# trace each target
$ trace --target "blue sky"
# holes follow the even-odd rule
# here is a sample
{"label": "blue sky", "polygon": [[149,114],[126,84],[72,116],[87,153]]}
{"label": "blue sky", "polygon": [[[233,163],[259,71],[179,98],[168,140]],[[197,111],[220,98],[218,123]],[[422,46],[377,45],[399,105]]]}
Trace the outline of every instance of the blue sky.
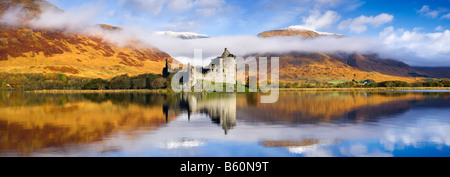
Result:
{"label": "blue sky", "polygon": [[[150,30],[190,31],[214,36],[231,35],[255,35],[261,32],[296,25],[304,25],[305,19],[315,14],[317,18],[329,11],[334,12],[336,18],[330,20],[333,22],[315,30],[338,33],[350,36],[358,36],[377,35],[387,26],[409,30],[419,30],[423,32],[430,32],[443,31],[450,28],[450,15],[444,16],[450,13],[450,0],[432,0],[424,1],[414,0],[410,1],[388,0],[271,0],[142,0],[74,0],[70,1],[62,0],[49,0],[53,3],[64,10],[68,10],[82,6],[90,6],[99,11],[96,22],[120,26],[127,26],[131,25],[140,26]],[[370,17],[375,17],[383,13],[391,15],[392,19],[376,25],[367,25],[367,30],[353,31],[347,28],[339,28],[339,24],[343,21],[363,16]]]}

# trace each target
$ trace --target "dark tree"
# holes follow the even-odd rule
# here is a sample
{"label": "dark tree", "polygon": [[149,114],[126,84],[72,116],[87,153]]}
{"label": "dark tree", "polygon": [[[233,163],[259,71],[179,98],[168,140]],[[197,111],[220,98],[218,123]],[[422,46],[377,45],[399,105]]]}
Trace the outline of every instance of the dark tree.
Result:
{"label": "dark tree", "polygon": [[128,75],[120,75],[122,76],[113,77],[115,78],[111,79],[110,85],[110,89],[130,89],[131,87],[131,85],[130,80]]}
{"label": "dark tree", "polygon": [[132,88],[135,89],[145,89],[147,85],[147,79],[145,78],[135,78],[131,80],[132,82]]}
{"label": "dark tree", "polygon": [[152,81],[150,85],[152,89],[157,89],[164,88],[166,85],[166,80],[163,78],[156,78],[156,79]]}
{"label": "dark tree", "polygon": [[109,82],[105,80],[99,78],[97,79],[93,79],[89,82],[85,84],[82,88],[84,90],[104,90],[109,88]]}

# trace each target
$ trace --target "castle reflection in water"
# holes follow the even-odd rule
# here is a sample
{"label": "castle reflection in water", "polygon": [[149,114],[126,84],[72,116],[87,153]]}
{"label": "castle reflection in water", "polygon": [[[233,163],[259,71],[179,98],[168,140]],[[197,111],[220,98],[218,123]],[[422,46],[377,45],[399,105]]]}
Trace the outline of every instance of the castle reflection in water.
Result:
{"label": "castle reflection in water", "polygon": [[[24,92],[0,92],[0,156],[226,156],[365,156],[390,155],[395,157],[394,151],[406,151],[411,148],[441,156],[448,156],[450,149],[450,118],[450,92],[283,92],[276,104],[261,104],[259,94],[226,93],[154,94],[130,93],[126,94],[36,94]],[[415,150],[406,155],[417,155]],[[426,145],[426,150],[421,147],[416,145]]]}
{"label": "castle reflection in water", "polygon": [[184,93],[172,97],[172,99],[163,105],[163,111],[166,116],[166,121],[169,122],[169,116],[174,114],[176,115],[187,112],[189,121],[192,114],[204,114],[208,115],[211,119],[213,123],[220,125],[223,129],[225,134],[236,125],[236,94],[217,94],[213,95],[204,93]]}

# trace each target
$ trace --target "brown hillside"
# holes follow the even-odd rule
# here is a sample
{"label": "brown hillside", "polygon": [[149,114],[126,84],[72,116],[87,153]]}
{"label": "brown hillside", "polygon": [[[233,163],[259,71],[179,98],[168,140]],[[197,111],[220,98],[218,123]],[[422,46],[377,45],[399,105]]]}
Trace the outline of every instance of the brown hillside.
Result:
{"label": "brown hillside", "polygon": [[340,61],[349,65],[362,71],[373,72],[373,71],[388,75],[399,76],[405,77],[425,75],[417,71],[405,63],[400,61],[389,59],[383,59],[375,55],[363,55],[354,53],[348,56],[340,58]]}
{"label": "brown hillside", "polygon": [[42,12],[42,8],[52,9],[58,11],[62,11],[62,10],[48,2],[44,0],[0,0],[0,16],[2,16],[6,11],[10,9],[22,7],[24,11],[23,12],[21,22],[24,23],[28,20],[35,17],[39,16]]}
{"label": "brown hillside", "polygon": [[[398,80],[402,81],[413,82],[421,79],[412,77],[423,76],[425,75],[415,70],[408,65],[402,62],[394,60],[380,58],[376,55],[362,55],[358,54],[346,55],[315,53],[310,53],[294,52],[289,54],[265,54],[259,55],[267,57],[273,56],[275,57],[280,56],[280,79],[283,81],[301,81],[305,80],[308,81],[312,80],[325,82],[334,81],[344,81],[372,79],[376,81],[381,81]],[[323,33],[296,27],[292,28],[288,28],[268,31],[259,34],[258,36],[266,38],[278,36],[299,36],[305,39],[323,36],[346,37],[342,35],[330,33]]]}
{"label": "brown hillside", "polygon": [[105,24],[99,24],[100,27],[105,30],[114,31],[122,30],[122,28],[118,27]]}
{"label": "brown hillside", "polygon": [[23,27],[19,29],[13,28],[4,28],[0,30],[0,71],[10,73],[64,73],[70,75],[84,77],[93,77],[108,78],[123,74],[136,75],[146,73],[155,73],[160,74],[165,64],[165,58],[169,58],[170,62],[174,60],[167,54],[155,48],[145,49],[130,46],[126,47],[119,47],[106,41],[101,36],[91,36],[52,30],[36,30]]}
{"label": "brown hillside", "polygon": [[21,6],[23,6],[24,9],[30,12],[34,12],[37,16],[38,15],[43,11],[41,11],[41,7],[52,8],[59,9],[59,8],[44,0],[0,0],[0,14],[2,14],[7,10],[11,8],[15,8]]}
{"label": "brown hillside", "polygon": [[356,80],[360,81],[370,79],[372,79],[378,82],[385,81],[392,81],[394,80],[410,82],[414,82],[422,79],[423,78],[405,77],[395,76],[383,74],[374,71],[370,72],[360,70],[341,62],[342,57],[335,55],[319,53],[310,53],[294,52],[287,54],[261,54],[256,57],[280,57],[280,80],[285,82],[288,81],[318,81],[322,82],[339,81],[349,81]]}
{"label": "brown hillside", "polygon": [[[88,35],[67,32],[59,30],[45,29],[35,29],[26,24],[27,20],[36,17],[42,13],[42,8],[58,8],[43,0],[0,0],[0,14],[4,14],[6,10],[17,7],[22,6],[26,14],[20,26],[16,26],[0,25],[0,72],[9,73],[62,73],[73,76],[97,78],[98,77],[107,79],[121,74],[137,75],[145,73],[162,73],[162,69],[165,65],[165,59],[173,60],[168,54],[154,48],[141,48],[136,44],[131,45],[124,47],[120,47],[105,40],[102,36]],[[101,24],[100,27],[106,30],[116,31],[122,28]]]}

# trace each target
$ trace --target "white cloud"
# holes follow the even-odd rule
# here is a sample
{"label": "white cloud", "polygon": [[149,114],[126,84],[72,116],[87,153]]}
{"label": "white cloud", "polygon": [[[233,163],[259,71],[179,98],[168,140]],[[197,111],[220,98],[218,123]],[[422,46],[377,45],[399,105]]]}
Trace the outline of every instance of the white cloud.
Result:
{"label": "white cloud", "polygon": [[442,31],[443,29],[444,28],[440,25],[436,27],[435,30],[438,31]]}
{"label": "white cloud", "polygon": [[[133,17],[131,21],[136,21],[136,19],[142,19],[143,23],[137,23],[140,25],[147,25],[151,23],[153,29],[177,31],[184,30],[197,30],[216,20],[216,17],[221,17],[225,14],[229,14],[228,10],[230,5],[227,4],[226,0],[119,0],[119,4],[122,8],[121,11],[123,16],[128,14]],[[186,27],[180,26],[175,27],[175,25],[183,23],[200,24],[197,27],[187,26]],[[129,21],[125,21],[126,24],[130,23]],[[181,18],[183,19],[182,21],[178,20]],[[117,17],[121,19],[121,16]]]}
{"label": "white cloud", "polygon": [[369,25],[374,27],[378,27],[384,24],[391,22],[394,18],[394,16],[389,14],[383,13],[376,16],[372,16],[368,17],[363,15],[357,18],[353,19],[351,19],[351,18],[341,22],[338,27],[338,28],[342,30],[344,29],[348,29],[353,32],[360,33],[366,31]]}
{"label": "white cloud", "polygon": [[5,23],[11,25],[18,25],[26,21],[28,22],[28,24],[36,28],[48,28],[64,30],[73,31],[77,31],[77,32],[86,30],[90,27],[95,25],[95,20],[98,16],[101,10],[102,4],[100,3],[86,3],[76,8],[72,8],[65,11],[62,11],[51,6],[41,6],[42,11],[40,16],[32,17],[28,14],[31,13],[20,5],[16,7],[8,9],[0,18],[0,22]]}
{"label": "white cloud", "polygon": [[225,5],[226,4],[225,0],[170,0],[168,1],[167,2],[167,8],[172,11],[175,12],[182,12],[193,9],[198,12],[208,12],[209,15],[214,15],[216,14],[211,12],[216,11],[221,11],[221,7]]}
{"label": "white cloud", "polygon": [[226,0],[119,0],[120,4],[127,6],[132,8],[132,10],[137,10],[142,11],[149,14],[155,15],[159,15],[166,12],[173,13],[182,13],[190,10],[201,11],[207,11],[207,9],[215,9],[216,11],[220,11],[222,7],[226,5]]}
{"label": "white cloud", "polygon": [[119,2],[121,6],[123,6],[131,9],[132,12],[137,13],[137,11],[146,11],[144,12],[150,14],[154,15],[158,15],[161,13],[164,6],[164,1],[158,0],[120,0]]}
{"label": "white cloud", "polygon": [[44,8],[40,16],[31,19],[30,24],[34,26],[34,27],[45,28],[62,29],[72,31],[81,31],[85,30],[90,26],[95,25],[95,20],[98,16],[98,14],[101,10],[97,7],[102,7],[101,3],[95,3],[93,4],[84,4],[76,8],[69,9],[65,11],[60,11],[53,8]]}
{"label": "white cloud", "polygon": [[[301,5],[312,6],[310,7],[316,10],[321,10],[333,8],[339,8],[345,10],[353,10],[361,6],[361,5],[365,3],[358,0],[299,0],[286,0],[289,2],[294,2]],[[275,2],[272,3],[278,3],[284,0],[271,0]]]}
{"label": "white cloud", "polygon": [[17,7],[9,9],[2,15],[0,19],[0,23],[5,23],[9,25],[19,25],[21,20],[22,19],[24,18],[26,13],[23,8],[23,6],[17,6]]}
{"label": "white cloud", "polygon": [[333,11],[327,11],[324,13],[323,14],[318,11],[313,11],[313,13],[308,17],[303,19],[304,24],[299,26],[301,26],[307,29],[315,30],[323,28],[327,28],[331,26],[332,24],[337,22],[341,17],[340,16],[337,12]]}
{"label": "white cloud", "polygon": [[450,19],[450,13],[448,13],[449,10],[445,8],[443,8],[431,9],[430,6],[426,5],[424,5],[421,9],[416,12],[419,13],[419,14],[430,18],[437,18],[439,17],[441,19]]}
{"label": "white cloud", "polygon": [[198,29],[202,26],[195,21],[186,19],[184,20],[177,20],[176,22],[172,23],[165,24],[161,26],[160,25],[160,29],[165,30],[175,31],[177,32],[194,31],[198,30]]}
{"label": "white cloud", "polygon": [[408,58],[409,62],[414,64],[414,63],[427,65],[427,62],[432,61],[437,65],[437,63],[444,64],[448,63],[449,58],[450,54],[450,30],[445,30],[444,32],[430,33],[425,33],[415,30],[410,31],[403,29],[396,29],[392,26],[384,29],[380,34],[380,36],[384,43],[390,48],[394,50],[400,51],[394,54],[397,59]]}
{"label": "white cloud", "polygon": [[432,10],[431,11],[430,6],[426,5],[424,5],[421,9],[416,12],[418,13],[425,16],[429,17],[434,18],[438,17],[440,15],[441,11],[437,10]]}
{"label": "white cloud", "polygon": [[440,18],[445,19],[450,19],[450,13],[444,15]]}

